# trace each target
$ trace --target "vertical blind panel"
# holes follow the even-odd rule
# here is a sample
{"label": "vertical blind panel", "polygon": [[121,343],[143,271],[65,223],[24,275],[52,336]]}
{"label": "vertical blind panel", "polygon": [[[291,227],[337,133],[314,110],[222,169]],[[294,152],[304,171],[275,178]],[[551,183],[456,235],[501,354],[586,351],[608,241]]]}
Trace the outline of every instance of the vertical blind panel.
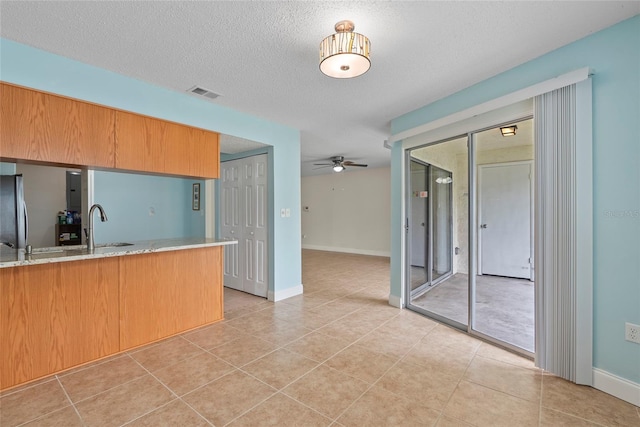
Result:
{"label": "vertical blind panel", "polygon": [[576,374],[576,219],[576,192],[575,171],[576,148],[575,103],[576,96],[575,84],[535,97],[535,144],[536,176],[535,195],[536,201],[535,226],[541,231],[535,245],[535,275],[538,283],[536,319],[537,331],[544,331],[536,336],[537,365],[561,377],[575,382]]}

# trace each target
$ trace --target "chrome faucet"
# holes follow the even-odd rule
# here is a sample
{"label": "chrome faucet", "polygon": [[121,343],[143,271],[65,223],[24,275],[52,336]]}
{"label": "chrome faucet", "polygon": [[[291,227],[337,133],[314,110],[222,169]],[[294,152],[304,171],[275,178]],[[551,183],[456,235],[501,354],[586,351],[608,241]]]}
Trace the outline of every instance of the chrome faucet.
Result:
{"label": "chrome faucet", "polygon": [[87,241],[87,249],[92,252],[95,248],[94,242],[93,223],[93,215],[96,208],[100,211],[100,218],[103,223],[108,220],[107,216],[103,208],[100,204],[94,204],[90,209],[89,213],[88,222],[88,228],[85,229],[85,233]]}

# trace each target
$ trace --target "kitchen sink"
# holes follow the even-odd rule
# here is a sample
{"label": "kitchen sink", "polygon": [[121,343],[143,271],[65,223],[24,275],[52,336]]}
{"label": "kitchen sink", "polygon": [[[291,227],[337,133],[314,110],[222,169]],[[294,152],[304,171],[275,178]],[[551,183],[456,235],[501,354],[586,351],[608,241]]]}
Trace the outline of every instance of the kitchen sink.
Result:
{"label": "kitchen sink", "polygon": [[53,247],[35,248],[32,250],[32,254],[46,254],[63,252],[70,249],[71,248],[77,248],[76,246],[72,246],[68,247],[59,246],[57,247]]}
{"label": "kitchen sink", "polygon": [[95,246],[96,248],[100,248],[119,247],[130,246],[134,245],[132,243],[122,242],[114,242],[116,243],[112,243],[96,244]]}

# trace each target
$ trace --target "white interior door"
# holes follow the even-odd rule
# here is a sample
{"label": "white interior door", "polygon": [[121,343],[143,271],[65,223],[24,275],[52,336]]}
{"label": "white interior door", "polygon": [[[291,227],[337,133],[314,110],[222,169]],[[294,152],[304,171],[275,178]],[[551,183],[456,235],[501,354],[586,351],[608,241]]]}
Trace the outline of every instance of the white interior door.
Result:
{"label": "white interior door", "polygon": [[260,155],[249,158],[242,168],[244,172],[242,184],[245,207],[243,214],[244,222],[243,239],[246,252],[244,262],[243,291],[267,298],[268,287],[267,230],[267,155]]}
{"label": "white interior door", "polygon": [[267,156],[266,154],[221,163],[221,238],[238,239],[238,244],[225,246],[225,258],[224,281],[225,286],[267,298],[268,288],[268,194]]}
{"label": "white interior door", "polygon": [[[220,226],[221,238],[234,240],[239,238],[241,232],[240,215],[240,199],[239,195],[240,187],[240,165],[232,162],[226,162],[221,164],[221,175],[222,179],[221,183],[220,212]],[[240,275],[241,244],[224,246],[224,285],[233,289],[242,290],[242,283]]]}
{"label": "white interior door", "polygon": [[532,249],[531,241],[532,227],[532,162],[518,162],[489,165],[479,165],[478,170],[479,191],[478,198],[478,211],[480,228],[478,233],[479,265],[479,273],[492,275],[531,279],[532,271],[531,267]]}

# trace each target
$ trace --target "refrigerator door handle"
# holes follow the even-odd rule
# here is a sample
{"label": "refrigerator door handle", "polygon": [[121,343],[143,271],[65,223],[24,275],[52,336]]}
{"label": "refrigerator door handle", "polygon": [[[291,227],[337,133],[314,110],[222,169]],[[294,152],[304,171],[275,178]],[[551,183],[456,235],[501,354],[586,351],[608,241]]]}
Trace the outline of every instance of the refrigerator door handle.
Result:
{"label": "refrigerator door handle", "polygon": [[28,239],[28,215],[26,202],[23,201],[23,206],[25,221],[25,226],[24,224],[25,232],[25,246]]}

